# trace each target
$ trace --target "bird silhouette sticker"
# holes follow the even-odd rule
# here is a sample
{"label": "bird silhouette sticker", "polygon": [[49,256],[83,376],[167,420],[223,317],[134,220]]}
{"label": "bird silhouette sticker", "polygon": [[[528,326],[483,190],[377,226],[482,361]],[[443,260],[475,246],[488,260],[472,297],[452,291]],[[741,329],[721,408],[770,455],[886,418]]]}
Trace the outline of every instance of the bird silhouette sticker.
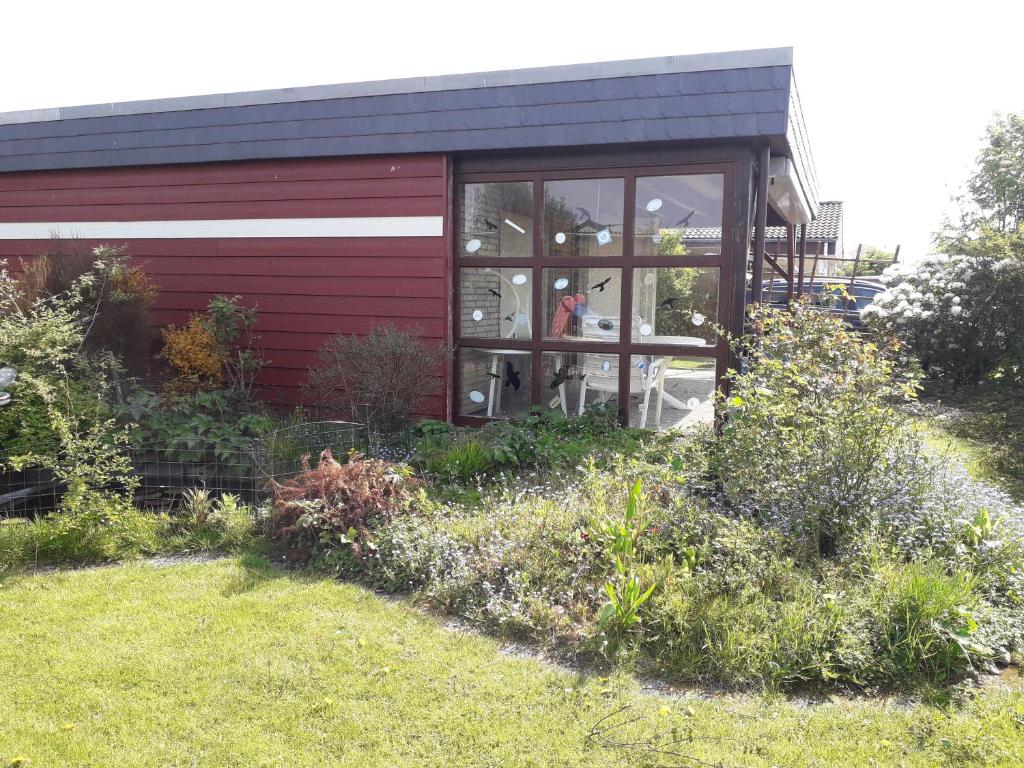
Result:
{"label": "bird silhouette sticker", "polygon": [[612,277],[609,277],[604,280],[596,284],[591,286],[591,290],[596,290],[599,292],[604,292],[606,286],[612,279]]}
{"label": "bird silhouette sticker", "polygon": [[668,308],[669,309],[675,309],[675,304],[680,298],[675,296],[671,296],[666,298],[658,304],[658,309]]}
{"label": "bird silhouette sticker", "polygon": [[504,385],[506,388],[511,386],[515,392],[518,392],[521,385],[519,372],[515,370],[511,361],[506,361],[505,378]]}
{"label": "bird silhouette sticker", "polygon": [[549,388],[553,390],[565,383],[576,378],[582,379],[582,376],[578,374],[569,366],[565,366],[556,371],[552,380],[549,385]]}
{"label": "bird silhouette sticker", "polygon": [[696,209],[692,209],[691,212],[675,223],[674,228],[684,228],[688,226],[690,221],[696,212]]}
{"label": "bird silhouette sticker", "polygon": [[501,294],[500,290],[492,289],[494,288],[490,288],[489,287],[488,292],[494,296],[500,299],[501,298]]}

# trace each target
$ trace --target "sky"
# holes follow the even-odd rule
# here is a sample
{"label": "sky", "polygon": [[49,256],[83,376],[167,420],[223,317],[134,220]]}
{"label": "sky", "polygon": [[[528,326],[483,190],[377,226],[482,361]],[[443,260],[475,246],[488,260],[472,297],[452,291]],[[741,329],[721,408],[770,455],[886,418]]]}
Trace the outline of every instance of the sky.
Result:
{"label": "sky", "polygon": [[950,201],[967,179],[987,125],[995,113],[1024,112],[1023,3],[991,1],[789,2],[642,0],[634,2],[533,1],[352,2],[181,0],[173,3],[92,1],[13,3],[3,4],[4,33],[0,49],[0,111],[285,87],[782,46],[794,47],[796,78],[821,185],[821,199],[844,200],[847,250],[859,243],[888,248],[901,244],[901,259],[915,260],[930,251],[930,236],[955,209]]}

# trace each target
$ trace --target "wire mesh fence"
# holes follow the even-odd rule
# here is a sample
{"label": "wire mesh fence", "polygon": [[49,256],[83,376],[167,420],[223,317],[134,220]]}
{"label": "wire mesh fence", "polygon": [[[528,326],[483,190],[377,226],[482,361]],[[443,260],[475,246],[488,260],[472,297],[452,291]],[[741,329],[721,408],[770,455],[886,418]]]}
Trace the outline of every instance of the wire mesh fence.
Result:
{"label": "wire mesh fence", "polygon": [[[293,424],[249,440],[219,443],[196,439],[126,446],[122,450],[130,463],[135,484],[134,499],[137,506],[156,511],[172,511],[179,507],[187,491],[201,488],[213,496],[231,492],[248,504],[257,504],[268,497],[274,483],[301,471],[304,456],[314,464],[323,452],[329,450],[339,461],[354,453],[389,459],[407,458],[413,437],[407,411],[393,407],[383,409],[362,408],[362,421],[323,420]],[[60,457],[59,447],[53,444],[6,446],[0,457],[0,517],[38,516],[57,509],[68,486],[43,462],[17,458],[35,456]]]}

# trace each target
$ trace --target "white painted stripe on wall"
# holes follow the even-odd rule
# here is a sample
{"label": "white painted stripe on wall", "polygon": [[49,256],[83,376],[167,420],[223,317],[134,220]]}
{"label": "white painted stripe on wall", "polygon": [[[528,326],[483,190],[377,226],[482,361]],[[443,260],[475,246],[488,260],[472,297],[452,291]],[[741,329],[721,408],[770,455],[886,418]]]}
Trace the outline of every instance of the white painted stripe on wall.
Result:
{"label": "white painted stripe on wall", "polygon": [[87,239],[111,239],[244,238],[380,237],[438,237],[443,235],[443,216],[397,216],[384,217],[300,218],[143,221],[107,221],[18,223],[0,222],[0,239],[47,239],[54,235]]}

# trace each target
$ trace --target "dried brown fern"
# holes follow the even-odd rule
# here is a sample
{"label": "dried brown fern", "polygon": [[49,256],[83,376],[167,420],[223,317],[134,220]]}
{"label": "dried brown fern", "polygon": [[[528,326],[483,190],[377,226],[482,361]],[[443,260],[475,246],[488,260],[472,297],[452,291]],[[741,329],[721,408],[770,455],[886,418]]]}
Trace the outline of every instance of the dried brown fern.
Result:
{"label": "dried brown fern", "polygon": [[329,450],[324,450],[315,466],[311,466],[309,454],[302,457],[302,469],[297,475],[282,483],[273,483],[273,513],[268,525],[268,536],[283,548],[286,559],[293,564],[305,564],[322,546],[331,547],[340,542],[350,544],[355,557],[362,557],[366,546],[370,542],[372,524],[386,521],[409,510],[417,482],[399,465],[354,454],[347,463],[339,463]]}

